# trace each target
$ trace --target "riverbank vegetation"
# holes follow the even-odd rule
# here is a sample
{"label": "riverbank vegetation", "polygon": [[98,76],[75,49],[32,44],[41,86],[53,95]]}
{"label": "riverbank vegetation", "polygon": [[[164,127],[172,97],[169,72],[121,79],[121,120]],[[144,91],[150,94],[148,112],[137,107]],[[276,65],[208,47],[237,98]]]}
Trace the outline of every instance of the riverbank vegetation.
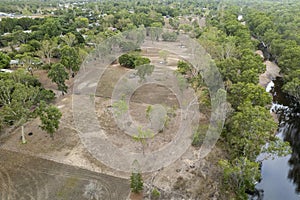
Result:
{"label": "riverbank vegetation", "polygon": [[[285,3],[275,2],[276,5],[267,2],[262,5],[260,7],[253,5],[253,7],[245,8],[245,18],[247,21],[252,34],[262,42],[271,54],[270,59],[274,60],[279,66],[284,77],[284,81],[283,90],[293,97],[298,103],[300,100],[300,66],[299,62],[300,56],[300,46],[299,48],[300,40],[298,26],[300,18],[299,11],[300,6],[299,2],[289,2]],[[263,9],[267,7],[269,9]]]}

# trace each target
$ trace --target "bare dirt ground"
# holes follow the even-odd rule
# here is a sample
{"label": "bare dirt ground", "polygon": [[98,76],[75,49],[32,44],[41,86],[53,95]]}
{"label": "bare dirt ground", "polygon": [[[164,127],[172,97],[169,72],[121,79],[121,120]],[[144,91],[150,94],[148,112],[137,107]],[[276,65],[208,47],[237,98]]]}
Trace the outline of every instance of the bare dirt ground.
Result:
{"label": "bare dirt ground", "polygon": [[0,150],[0,198],[3,200],[9,199],[16,200],[27,200],[31,199],[38,200],[61,200],[65,199],[80,200],[88,200],[92,199],[99,200],[105,199],[109,200],[122,199],[126,200],[126,194],[128,194],[129,183],[126,179],[122,179],[82,169],[68,165],[66,165],[51,161],[18,153],[2,150]]}
{"label": "bare dirt ground", "polygon": [[[70,166],[74,166],[96,172],[129,179],[130,174],[111,169],[92,157],[86,150],[74,128],[72,110],[72,94],[62,96],[57,92],[58,97],[55,103],[63,114],[60,127],[53,140],[44,132],[39,129],[40,120],[36,119],[29,122],[25,125],[26,140],[28,141],[26,145],[20,143],[20,128],[16,129],[7,137],[0,140],[0,146],[2,153],[6,156],[4,160],[9,166],[3,165],[8,175],[16,173],[16,176],[8,178],[16,181],[16,185],[26,184],[27,181],[15,180],[23,171],[14,171],[14,160],[21,160],[16,166],[23,167],[28,164],[29,168],[38,170],[40,165],[44,167],[42,175],[38,172],[29,174],[29,178],[36,179],[34,183],[36,186],[40,180],[49,180],[50,184],[47,192],[49,199],[57,199],[53,195],[62,195],[64,199],[80,199],[76,192],[73,193],[69,192],[81,188],[86,188],[90,183],[83,177],[89,177],[90,172],[86,170],[80,178],[76,177],[79,173],[77,169]],[[218,192],[220,187],[219,183],[220,177],[220,170],[217,163],[224,155],[216,146],[209,155],[205,159],[199,160],[197,155],[198,149],[191,146],[187,152],[172,164],[156,172],[143,174],[145,182],[144,199],[150,199],[152,188],[157,188],[161,193],[160,199],[222,199],[222,195]],[[126,144],[129,149],[136,152],[141,151],[142,145],[135,141],[130,137],[119,130],[109,112],[109,107],[112,90],[118,78],[128,70],[116,65],[112,65],[106,73],[110,73],[106,80],[102,80],[103,84],[99,84],[96,94],[95,101],[100,124],[106,131],[109,139],[117,146]],[[130,112],[133,119],[138,123],[143,124],[148,123],[144,113],[149,104],[150,105],[163,102],[169,105],[177,105],[174,94],[166,88],[155,85],[149,85],[139,88],[134,94],[130,103]],[[177,113],[170,121],[164,132],[156,134],[154,139],[147,143],[146,151],[150,152],[155,149],[163,146],[172,140],[176,127],[176,117],[180,117],[180,113]],[[109,177],[108,183],[115,184],[117,195],[122,191],[122,198],[112,196],[111,199],[118,199],[127,198],[129,191],[129,187],[123,179],[115,179],[123,181],[114,181],[114,177]],[[38,71],[34,73],[39,76],[42,83],[49,89],[56,90],[56,86],[50,82],[43,71]],[[150,58],[152,63],[156,64],[160,64],[163,60],[158,56],[158,52],[148,51],[143,51],[144,55]],[[165,67],[175,70],[178,59],[175,55],[170,54],[167,60]],[[75,179],[72,174],[69,178],[59,177],[67,171],[69,174],[76,173]],[[45,170],[55,174],[50,177],[44,177]],[[207,123],[207,118],[203,114],[201,123]],[[56,164],[60,166],[57,174],[53,168]],[[5,182],[2,186],[6,190],[8,186]],[[67,83],[72,88],[72,79]],[[114,191],[114,187],[108,186],[110,191]],[[30,158],[22,154],[35,156]],[[72,196],[76,194],[76,198],[67,198]],[[54,181],[60,182],[55,186]],[[29,136],[29,131],[34,134]],[[55,161],[50,163],[48,160]],[[105,175],[98,174],[100,177]],[[62,166],[56,163],[62,163]],[[96,187],[92,185],[89,187]]]}
{"label": "bare dirt ground", "polygon": [[[222,195],[217,192],[220,188],[219,182],[221,175],[220,170],[217,163],[219,159],[225,156],[219,148],[215,147],[206,159],[199,160],[197,156],[199,148],[190,147],[186,153],[175,162],[168,166],[156,172],[144,174],[145,182],[144,199],[150,199],[152,189],[155,188],[159,190],[161,194],[161,199],[223,199]],[[113,87],[119,79],[119,77],[128,70],[121,67],[117,64],[108,69],[103,77],[110,78],[109,84],[103,79],[101,84],[99,84],[96,94],[96,107],[101,126],[105,131],[109,141],[122,148],[125,146],[132,151],[141,152],[142,148],[141,144],[135,141],[129,136],[119,129],[115,123],[110,110]],[[137,90],[135,92],[131,98],[130,107],[130,113],[135,122],[145,125],[147,122],[145,109],[150,105],[159,104],[169,105],[169,107],[175,106],[179,106],[175,96],[167,88],[153,84],[151,85],[145,85]],[[177,112],[175,117],[171,119],[169,125],[160,133],[156,134],[154,138],[147,140],[147,145],[144,152],[149,152],[162,147],[172,140],[177,129],[176,122],[176,118],[181,116]],[[148,49],[141,53],[150,59],[152,64],[159,65],[163,59],[159,57],[158,50]],[[164,67],[175,70],[179,59],[176,55],[170,54]],[[203,114],[201,124],[207,124],[208,120]]]}

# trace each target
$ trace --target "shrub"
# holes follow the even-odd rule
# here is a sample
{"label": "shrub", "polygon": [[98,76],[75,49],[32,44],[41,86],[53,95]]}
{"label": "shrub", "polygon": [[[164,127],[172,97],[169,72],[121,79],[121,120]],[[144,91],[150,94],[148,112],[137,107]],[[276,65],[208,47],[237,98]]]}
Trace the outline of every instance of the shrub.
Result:
{"label": "shrub", "polygon": [[165,41],[173,42],[177,40],[177,34],[174,32],[166,32],[162,34],[162,38],[164,42]]}
{"label": "shrub", "polygon": [[132,70],[135,66],[134,62],[136,59],[135,57],[137,56],[130,54],[124,54],[120,56],[118,60],[119,60],[120,65],[128,68],[132,68]]}
{"label": "shrub", "polygon": [[137,193],[141,192],[143,189],[143,184],[142,177],[140,173],[132,173],[131,178],[130,176],[131,182],[131,188],[132,192]]}
{"label": "shrub", "polygon": [[151,199],[155,200],[159,199],[160,195],[160,192],[155,188],[154,188],[151,193]]}
{"label": "shrub", "polygon": [[133,53],[124,54],[120,56],[118,60],[119,60],[120,65],[128,68],[133,69],[137,66],[151,63],[149,58],[142,57],[136,53],[133,52]]}
{"label": "shrub", "polygon": [[207,125],[203,125],[199,126],[197,130],[194,132],[192,140],[192,146],[199,147],[201,146],[206,136],[206,132],[208,128]]}

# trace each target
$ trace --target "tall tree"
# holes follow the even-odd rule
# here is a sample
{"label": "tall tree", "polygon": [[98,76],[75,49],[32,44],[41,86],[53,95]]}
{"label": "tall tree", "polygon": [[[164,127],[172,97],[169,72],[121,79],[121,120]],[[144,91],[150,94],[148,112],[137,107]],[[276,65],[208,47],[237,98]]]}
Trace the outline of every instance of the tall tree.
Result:
{"label": "tall tree", "polygon": [[66,35],[61,38],[69,47],[72,47],[76,42],[76,36],[75,35],[71,33],[67,33]]}
{"label": "tall tree", "polygon": [[69,74],[73,77],[75,72],[79,71],[80,65],[80,59],[78,51],[73,47],[65,46],[64,46],[61,51],[61,63],[69,70]]}
{"label": "tall tree", "polygon": [[20,83],[15,83],[10,80],[5,81],[0,81],[0,86],[2,90],[1,95],[0,93],[1,99],[1,103],[3,106],[1,110],[1,114],[3,117],[5,122],[9,124],[14,124],[22,128],[21,135],[22,139],[22,143],[26,143],[23,126],[26,121],[31,118],[34,117],[34,113],[32,112],[32,108],[35,104],[35,100],[38,94],[40,89],[38,87],[28,86],[24,85]]}
{"label": "tall tree", "polygon": [[58,90],[62,92],[62,94],[67,93],[67,91],[68,87],[65,85],[65,81],[69,78],[68,74],[65,70],[64,66],[60,63],[55,63],[51,68],[48,73],[48,76],[52,81],[53,82],[57,84]]}
{"label": "tall tree", "polygon": [[49,65],[51,63],[51,59],[53,51],[54,51],[57,46],[57,44],[55,40],[43,40],[41,44],[40,51],[39,53],[42,58],[46,58],[48,62]]}
{"label": "tall tree", "polygon": [[11,60],[9,56],[4,53],[0,52],[0,69],[7,68],[9,68],[10,60]]}
{"label": "tall tree", "polygon": [[58,129],[60,121],[59,121],[62,116],[62,114],[58,108],[52,105],[47,106],[47,104],[43,101],[41,101],[40,104],[39,108],[37,110],[38,115],[42,123],[40,126],[40,128],[50,134],[51,138],[54,139],[54,132]]}

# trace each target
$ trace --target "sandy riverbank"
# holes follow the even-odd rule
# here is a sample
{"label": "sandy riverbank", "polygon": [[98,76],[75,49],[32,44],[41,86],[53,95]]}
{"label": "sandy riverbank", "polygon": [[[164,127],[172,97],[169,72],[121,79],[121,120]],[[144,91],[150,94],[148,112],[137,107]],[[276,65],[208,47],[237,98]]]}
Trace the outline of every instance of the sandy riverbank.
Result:
{"label": "sandy riverbank", "polygon": [[276,77],[280,77],[280,68],[273,62],[269,61],[265,61],[264,64],[266,65],[266,69],[265,73],[261,74],[259,77],[259,84],[264,87],[266,87],[270,81],[274,80]]}

